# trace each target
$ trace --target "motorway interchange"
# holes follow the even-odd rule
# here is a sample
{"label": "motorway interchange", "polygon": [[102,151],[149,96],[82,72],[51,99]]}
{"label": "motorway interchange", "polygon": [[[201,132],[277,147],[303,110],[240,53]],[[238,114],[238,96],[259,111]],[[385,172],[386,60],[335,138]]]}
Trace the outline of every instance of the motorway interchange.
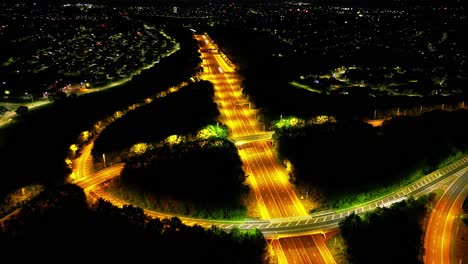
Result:
{"label": "motorway interchange", "polygon": [[[279,263],[291,263],[295,262],[310,263],[336,263],[325,244],[325,237],[327,232],[337,229],[339,222],[352,213],[361,214],[377,207],[388,206],[409,196],[417,196],[430,192],[440,184],[452,180],[462,181],[466,184],[468,155],[452,164],[429,174],[417,181],[395,192],[375,200],[345,210],[320,212],[311,215],[306,211],[298,197],[289,183],[285,169],[278,162],[270,146],[267,142],[271,137],[271,132],[262,131],[256,119],[255,111],[242,95],[240,88],[240,81],[228,59],[217,51],[215,44],[205,34],[194,35],[199,44],[202,57],[204,71],[201,78],[211,81],[214,85],[215,91],[215,101],[218,105],[221,114],[220,121],[226,124],[230,129],[232,138],[237,139],[238,147],[244,143],[255,142],[247,148],[239,148],[239,154],[244,165],[244,169],[249,176],[248,181],[254,192],[261,215],[260,219],[245,221],[223,221],[196,219],[178,216],[187,225],[197,224],[204,227],[215,225],[226,230],[236,227],[243,229],[259,229],[271,243],[278,257]],[[98,187],[101,183],[119,175],[123,168],[123,164],[117,164],[96,172],[92,172],[91,143],[82,149],[81,155],[75,162],[74,172],[76,179],[75,183],[82,187],[94,197],[102,197],[118,205],[122,205],[126,202],[111,196]],[[172,216],[162,213],[146,211],[152,216],[163,217]],[[437,261],[429,263],[442,263]]]}

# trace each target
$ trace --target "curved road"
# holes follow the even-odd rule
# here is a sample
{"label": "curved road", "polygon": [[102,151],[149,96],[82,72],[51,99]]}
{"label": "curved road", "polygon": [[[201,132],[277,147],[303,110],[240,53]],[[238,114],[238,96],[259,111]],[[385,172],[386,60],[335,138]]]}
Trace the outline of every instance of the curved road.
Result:
{"label": "curved road", "polygon": [[[438,170],[407,186],[389,195],[361,205],[335,212],[320,212],[312,215],[308,214],[287,180],[287,174],[274,155],[269,145],[262,140],[270,138],[268,132],[261,132],[256,121],[255,113],[243,99],[239,87],[239,82],[232,69],[220,55],[212,52],[212,46],[202,47],[210,43],[202,34],[196,37],[201,45],[203,64],[205,71],[204,76],[215,85],[215,99],[220,109],[222,122],[226,123],[229,127],[231,136],[235,138],[238,146],[251,140],[256,142],[250,148],[241,148],[239,152],[247,174],[255,176],[248,178],[254,190],[260,208],[262,220],[250,221],[212,221],[178,216],[184,223],[190,225],[197,224],[204,227],[208,227],[214,224],[226,230],[236,227],[243,229],[251,229],[256,228],[262,231],[267,239],[272,239],[272,246],[279,250],[278,259],[288,263],[287,259],[311,264],[310,258],[315,260],[311,263],[335,263],[324,243],[322,236],[313,234],[324,234],[326,230],[336,229],[343,218],[353,213],[360,214],[380,206],[387,206],[408,196],[417,196],[431,191],[440,181],[449,177],[458,177],[467,171],[468,156],[442,169]],[[101,197],[121,206],[126,203],[97,188],[100,184],[120,174],[124,164],[118,164],[91,174],[89,167],[92,162],[89,157],[93,145],[83,148],[80,159],[74,162],[77,166],[74,171],[78,177],[75,183],[90,193],[92,197]],[[310,247],[315,248],[305,255],[283,250],[294,247],[298,250]],[[176,216],[145,210],[148,214],[159,217],[165,217]],[[307,254],[314,254],[316,248],[321,257],[313,257]]]}
{"label": "curved road", "polygon": [[452,227],[456,217],[461,213],[463,201],[468,194],[468,172],[465,172],[455,178],[445,191],[434,207],[429,218],[426,229],[424,242],[425,254],[424,262],[427,264],[450,263],[461,263],[461,258],[459,262],[450,257],[451,255],[451,243],[454,231]]}
{"label": "curved road", "polygon": [[[365,203],[358,206],[342,210],[321,215],[321,212],[305,216],[277,218],[266,220],[234,221],[210,220],[183,217],[179,217],[189,224],[197,224],[206,227],[216,224],[221,228],[227,230],[237,227],[244,229],[252,229],[257,228],[261,230],[267,238],[275,238],[284,237],[292,235],[302,235],[320,233],[337,228],[340,221],[345,217],[353,213],[361,214],[382,205],[389,206],[393,200],[397,200],[403,194],[407,196],[413,196],[417,197],[433,190],[444,179],[455,178],[466,181],[468,168],[468,156],[465,157],[450,165],[425,176],[421,179],[405,187],[394,193],[370,202]],[[91,187],[95,187],[113,177],[118,176],[123,168],[123,163],[119,163],[94,173],[88,177],[77,181],[76,184],[88,191],[94,192]],[[127,203],[101,191],[97,190],[103,197],[111,201],[115,201],[117,205],[122,205]],[[154,215],[158,215],[157,212],[147,211]],[[162,212],[161,216],[169,216]],[[466,184],[461,186],[466,187]]]}

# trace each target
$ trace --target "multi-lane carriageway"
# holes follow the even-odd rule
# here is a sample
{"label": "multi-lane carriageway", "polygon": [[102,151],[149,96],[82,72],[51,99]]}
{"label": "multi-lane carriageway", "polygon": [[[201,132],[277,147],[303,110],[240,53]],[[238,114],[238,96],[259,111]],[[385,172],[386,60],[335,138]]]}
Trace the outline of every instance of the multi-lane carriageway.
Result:
{"label": "multi-lane carriageway", "polygon": [[[274,248],[279,251],[278,258],[283,262],[288,263],[313,258],[310,252],[320,252],[320,256],[310,263],[335,263],[323,242],[323,234],[328,231],[337,228],[340,221],[345,217],[353,213],[360,214],[380,206],[387,206],[408,196],[417,196],[430,191],[442,180],[459,176],[466,173],[468,156],[442,169],[436,171],[409,185],[387,196],[344,210],[333,212],[321,212],[311,215],[306,212],[301,203],[288,183],[285,171],[277,162],[268,144],[261,141],[271,137],[271,133],[260,130],[256,121],[255,114],[245,102],[240,91],[239,82],[235,75],[233,69],[219,53],[215,53],[212,48],[204,47],[206,45],[213,45],[202,35],[196,35],[200,47],[205,71],[201,78],[210,80],[215,85],[215,100],[220,107],[221,121],[228,125],[238,146],[250,141],[257,141],[256,146],[248,151],[239,150],[243,163],[248,165],[250,172],[257,177],[248,177],[255,180],[251,184],[256,192],[257,201],[261,210],[261,219],[246,221],[213,221],[180,217],[185,224],[196,224],[207,227],[215,224],[221,228],[227,230],[236,227],[243,229],[250,229],[257,228],[262,231],[266,238],[271,240]],[[116,165],[91,174],[96,179],[91,180],[84,176],[76,183],[96,196],[100,196],[119,205],[125,202],[93,188],[100,183],[120,174],[121,165]],[[291,245],[311,249],[307,256],[301,256],[298,250],[291,252]],[[150,215],[164,217],[170,216],[160,213],[147,211]],[[81,167],[75,170],[81,174],[85,173]],[[280,252],[286,247],[290,252]],[[90,162],[78,162],[78,164],[86,164]]]}

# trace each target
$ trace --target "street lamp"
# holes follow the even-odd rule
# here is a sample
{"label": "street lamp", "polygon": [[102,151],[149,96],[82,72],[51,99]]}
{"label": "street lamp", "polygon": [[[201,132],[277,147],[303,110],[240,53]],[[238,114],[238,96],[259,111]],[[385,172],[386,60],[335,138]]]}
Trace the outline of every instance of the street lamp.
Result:
{"label": "street lamp", "polygon": [[32,95],[27,93],[26,91],[25,94],[25,95],[29,96],[31,98],[31,102],[33,102],[33,96]]}

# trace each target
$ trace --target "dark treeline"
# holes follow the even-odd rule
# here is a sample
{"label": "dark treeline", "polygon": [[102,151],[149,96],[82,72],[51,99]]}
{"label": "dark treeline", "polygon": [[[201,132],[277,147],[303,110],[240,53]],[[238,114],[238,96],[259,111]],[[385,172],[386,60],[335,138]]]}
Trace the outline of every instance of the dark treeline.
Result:
{"label": "dark treeline", "polygon": [[227,232],[215,227],[205,229],[198,225],[190,226],[185,225],[177,217],[160,219],[147,217],[142,209],[131,205],[118,208],[105,201],[101,200],[89,207],[83,190],[75,185],[69,184],[44,191],[12,218],[4,222],[0,235],[3,258],[25,261],[63,261],[67,258],[87,262],[91,259],[104,262],[126,260],[147,262],[150,257],[157,262],[170,259],[172,263],[267,263],[266,255],[267,245],[260,230],[244,231],[233,229]]}
{"label": "dark treeline", "polygon": [[405,9],[419,7],[458,7],[463,6],[463,1],[455,0],[392,0],[371,1],[361,0],[319,0],[318,3],[320,5],[325,5],[349,7],[368,8],[398,8]]}
{"label": "dark treeline", "polygon": [[357,194],[369,198],[378,193],[379,189],[389,186],[407,183],[410,177],[415,177],[432,172],[442,162],[449,156],[468,152],[468,144],[466,137],[468,129],[463,123],[468,117],[468,110],[460,110],[452,112],[436,111],[429,112],[417,117],[402,116],[384,122],[383,127],[375,128],[361,121],[338,120],[335,124],[330,122],[320,125],[310,125],[276,131],[277,145],[280,155],[290,160],[294,167],[294,173],[291,179],[300,185],[315,186],[324,191],[329,199],[329,206],[336,207],[345,205],[356,198]]}
{"label": "dark treeline", "polygon": [[17,120],[16,124],[0,128],[0,159],[2,167],[2,177],[0,177],[0,196],[20,186],[32,183],[61,184],[69,173],[64,162],[69,150],[69,146],[73,143],[82,131],[91,129],[93,123],[111,114],[116,111],[156,93],[167,89],[171,86],[188,80],[190,76],[198,71],[201,60],[197,51],[198,47],[189,29],[171,29],[166,32],[174,37],[180,43],[181,49],[169,57],[161,59],[160,63],[136,76],[127,84],[104,91],[80,96],[71,96],[60,99],[55,103],[41,109],[30,111]]}
{"label": "dark treeline", "polygon": [[127,195],[126,199],[134,199],[139,196],[139,201],[143,200],[146,207],[174,213],[205,218],[245,218],[246,210],[242,200],[249,191],[249,187],[244,184],[245,175],[242,169],[242,163],[235,145],[227,139],[221,138],[206,138],[192,137],[177,143],[172,143],[167,141],[154,145],[141,155],[134,155],[130,153],[128,160],[120,178],[122,189],[126,190]]}
{"label": "dark treeline", "polygon": [[171,135],[183,135],[196,133],[201,127],[215,122],[216,118],[220,115],[216,105],[213,101],[214,91],[212,83],[205,81],[199,81],[201,82],[191,83],[181,88],[178,92],[169,94],[164,97],[155,100],[123,115],[118,121],[109,124],[96,140],[93,150],[93,155],[98,158],[104,153],[115,152],[121,151],[130,147],[135,143],[144,142],[157,142]]}
{"label": "dark treeline", "polygon": [[[334,6],[353,7],[376,8],[392,7],[395,8],[422,7],[442,6],[457,7],[463,4],[463,1],[457,0],[429,0],[385,0],[377,1],[355,0],[318,0],[313,2],[313,6]],[[150,6],[169,5],[191,6],[211,3],[214,0],[173,0],[169,2],[164,0],[94,0],[90,0],[86,2],[99,5],[120,6]],[[268,3],[272,3],[285,4],[285,1],[281,0],[240,0],[235,2],[237,4],[252,5]],[[81,3],[79,0],[50,0],[45,3],[39,2],[36,4],[58,4]],[[33,0],[6,0],[7,3],[10,2],[16,3],[21,2],[29,3],[36,2]],[[307,1],[288,1],[287,4],[304,3]],[[226,0],[216,0],[217,3],[232,3],[232,1]]]}
{"label": "dark treeline", "polygon": [[368,264],[377,262],[384,264],[388,263],[423,264],[423,227],[427,219],[429,204],[434,202],[434,195],[427,195],[416,200],[412,198],[394,204],[388,208],[378,208],[362,216],[353,214],[347,217],[339,224],[341,233],[345,241],[347,249],[346,255],[348,260],[352,263]]}

